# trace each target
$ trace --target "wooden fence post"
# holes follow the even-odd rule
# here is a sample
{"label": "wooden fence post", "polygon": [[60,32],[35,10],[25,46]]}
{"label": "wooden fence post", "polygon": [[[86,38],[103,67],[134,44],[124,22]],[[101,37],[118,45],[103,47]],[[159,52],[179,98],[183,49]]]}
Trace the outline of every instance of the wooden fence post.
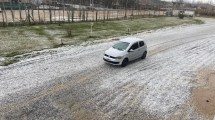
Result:
{"label": "wooden fence post", "polygon": [[4,11],[2,11],[2,17],[3,21],[2,24],[4,28],[5,26],[4,15]]}
{"label": "wooden fence post", "polygon": [[15,24],[14,21],[14,13],[13,8],[12,1],[10,3],[11,9],[10,9],[12,18],[13,26]]}
{"label": "wooden fence post", "polygon": [[6,27],[8,25],[7,16],[7,12],[6,14],[4,3],[3,4],[3,13],[1,14],[4,14],[6,23]]}
{"label": "wooden fence post", "polygon": [[22,22],[22,15],[21,11],[22,13],[20,4],[19,2],[19,15],[20,19],[19,17],[19,22]]}
{"label": "wooden fence post", "polygon": [[52,13],[50,5],[50,2],[49,5],[49,13],[50,23],[52,23]]}

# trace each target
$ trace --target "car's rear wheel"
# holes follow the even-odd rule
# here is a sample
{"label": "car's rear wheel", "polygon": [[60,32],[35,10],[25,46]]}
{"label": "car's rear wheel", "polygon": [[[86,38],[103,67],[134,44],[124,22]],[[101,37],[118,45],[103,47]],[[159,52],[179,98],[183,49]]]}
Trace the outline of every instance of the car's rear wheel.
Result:
{"label": "car's rear wheel", "polygon": [[128,62],[129,62],[128,58],[125,58],[122,63],[121,66],[123,67],[127,66]]}
{"label": "car's rear wheel", "polygon": [[145,59],[147,55],[147,51],[145,51],[141,57],[141,59]]}

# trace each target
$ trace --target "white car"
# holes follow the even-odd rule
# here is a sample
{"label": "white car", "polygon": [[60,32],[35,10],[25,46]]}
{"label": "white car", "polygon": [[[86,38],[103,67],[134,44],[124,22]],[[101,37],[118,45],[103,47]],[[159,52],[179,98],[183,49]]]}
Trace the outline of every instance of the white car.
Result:
{"label": "white car", "polygon": [[147,52],[147,47],[145,43],[142,39],[134,37],[129,37],[120,40],[117,43],[107,50],[105,52],[103,59],[106,62],[110,64],[117,65],[122,65],[120,66],[125,67],[128,63],[128,62],[139,58],[144,59],[146,58]]}

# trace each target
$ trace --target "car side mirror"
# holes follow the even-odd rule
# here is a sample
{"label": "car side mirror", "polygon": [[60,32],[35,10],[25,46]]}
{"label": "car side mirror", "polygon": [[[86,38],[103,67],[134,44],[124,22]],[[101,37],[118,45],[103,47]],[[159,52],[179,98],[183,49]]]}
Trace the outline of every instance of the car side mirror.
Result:
{"label": "car side mirror", "polygon": [[135,52],[133,51],[135,50],[131,49],[127,52]]}

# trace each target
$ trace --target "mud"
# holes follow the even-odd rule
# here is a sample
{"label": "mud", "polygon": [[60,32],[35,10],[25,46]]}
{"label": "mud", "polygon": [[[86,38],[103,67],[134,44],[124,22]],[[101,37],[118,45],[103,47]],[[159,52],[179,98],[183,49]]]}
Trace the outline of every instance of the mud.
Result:
{"label": "mud", "polygon": [[199,72],[199,77],[197,83],[201,86],[194,89],[193,88],[192,95],[192,102],[196,108],[198,112],[211,120],[215,117],[215,70],[208,69],[204,69]]}

